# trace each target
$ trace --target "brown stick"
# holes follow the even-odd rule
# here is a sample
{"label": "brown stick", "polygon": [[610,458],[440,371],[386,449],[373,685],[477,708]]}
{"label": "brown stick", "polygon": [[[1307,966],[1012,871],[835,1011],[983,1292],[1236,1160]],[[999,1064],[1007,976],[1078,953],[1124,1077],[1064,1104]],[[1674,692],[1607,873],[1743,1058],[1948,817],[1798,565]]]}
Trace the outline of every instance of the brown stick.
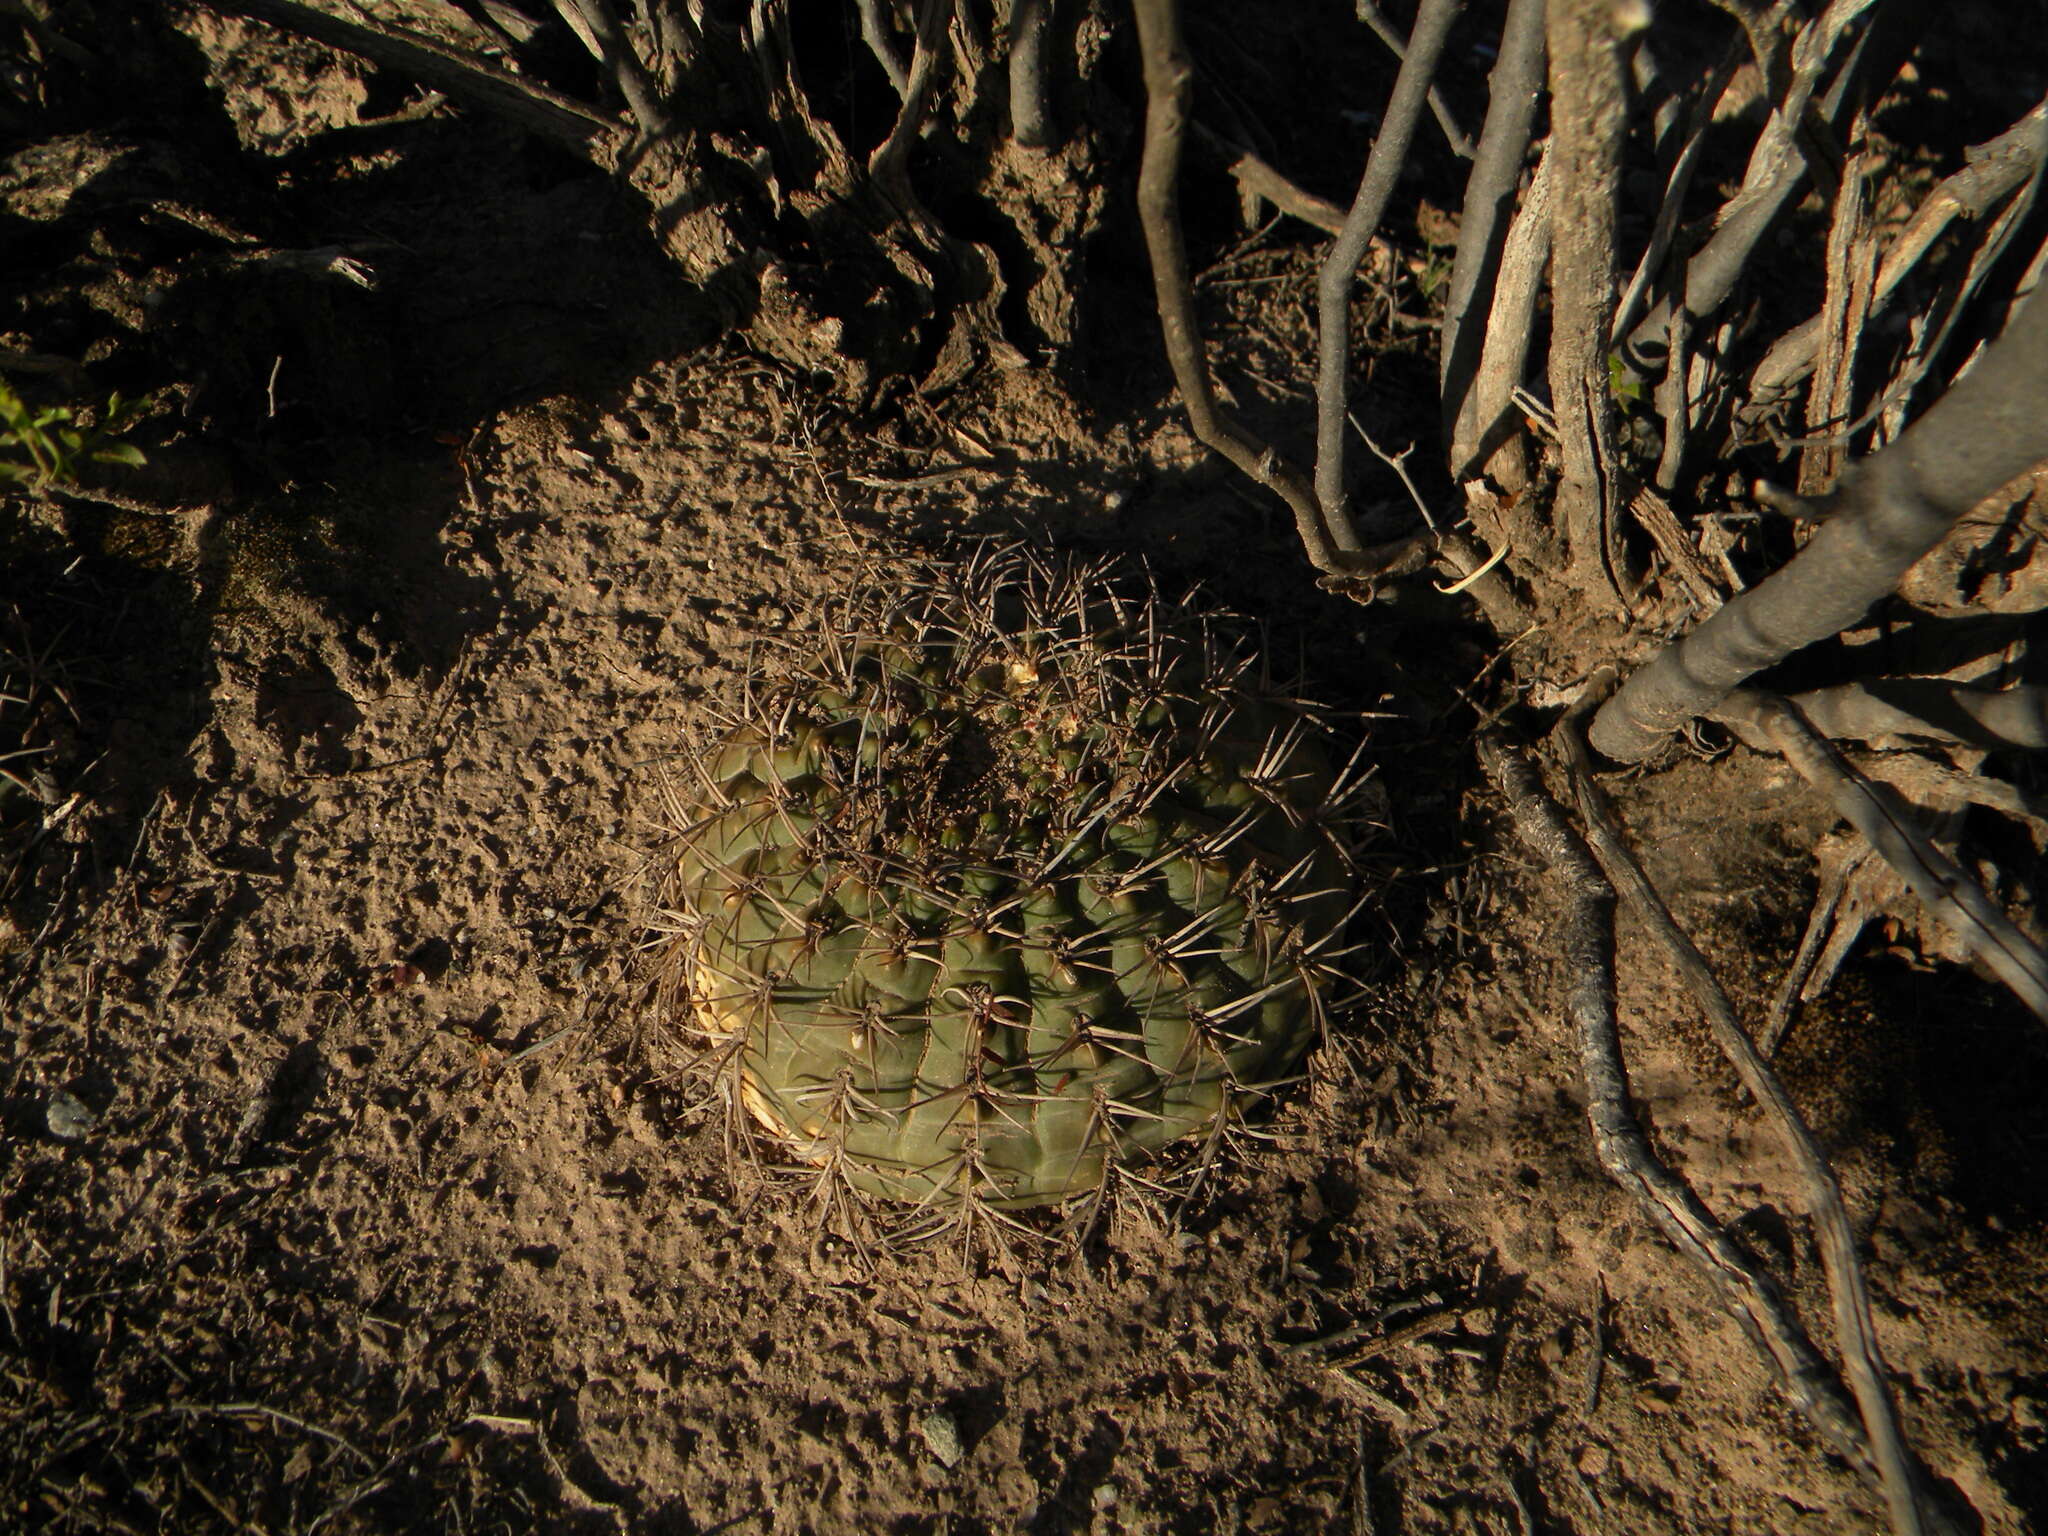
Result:
{"label": "brown stick", "polygon": [[1270,445],[1258,441],[1218,407],[1204,357],[1178,211],[1178,176],[1193,69],[1183,41],[1177,0],[1133,0],[1147,89],[1146,129],[1137,196],[1167,353],[1196,438],[1254,480],[1277,493],[1293,513],[1298,536],[1312,565],[1330,575],[1376,574],[1420,565],[1425,541],[1411,538],[1371,550],[1339,552],[1308,480]]}
{"label": "brown stick", "polygon": [[[1445,435],[1455,438],[1470,398],[1487,335],[1483,311],[1492,305],[1545,73],[1543,0],[1511,0],[1503,25],[1497,61],[1489,78],[1487,116],[1465,189],[1451,283],[1446,299],[1440,346],[1440,388]],[[1463,457],[1454,450],[1453,465]]]}
{"label": "brown stick", "polygon": [[1487,474],[1509,492],[1521,491],[1529,480],[1521,430],[1511,412],[1514,394],[1524,381],[1544,272],[1550,257],[1556,159],[1546,140],[1532,182],[1510,224],[1484,329],[1479,362],[1461,408],[1453,437],[1452,461],[1454,479],[1463,481]]}
{"label": "brown stick", "polygon": [[1321,264],[1318,283],[1317,448],[1314,485],[1317,499],[1334,538],[1344,549],[1357,549],[1344,471],[1348,390],[1350,299],[1356,270],[1378,225],[1407,156],[1433,75],[1463,0],[1423,0],[1380,130],[1376,135],[1343,228]]}
{"label": "brown stick", "polygon": [[[2048,150],[2048,99],[2044,99],[2002,135],[1965,151],[1966,166],[1937,185],[1922,201],[1916,212],[1885,253],[1870,306],[1871,317],[1881,315],[1906,276],[1912,272],[1956,219],[1979,220],[2038,173]],[[1812,370],[1822,317],[1816,315],[1778,340],[1752,375],[1751,394],[1769,395],[1787,389]]]}
{"label": "brown stick", "polygon": [[1808,781],[1827,795],[1839,813],[1859,830],[1936,918],[1945,924],[2037,1016],[2048,1022],[2048,957],[2004,914],[1969,873],[1920,834],[1889,788],[1863,777],[1784,698],[1742,689],[1730,695],[1716,715],[1762,732]]}
{"label": "brown stick", "polygon": [[1867,1286],[1839,1184],[1784,1085],[1759,1052],[1705,958],[1678,925],[1633,852],[1610,803],[1594,781],[1576,710],[1559,727],[1579,808],[1600,865],[1684,979],[1704,1013],[1714,1040],[1788,1151],[1801,1198],[1815,1227],[1833,1307],[1836,1339],[1879,1472],[1893,1530],[1901,1536],[1920,1532],[1923,1477],[1900,1431],[1876,1335]]}
{"label": "brown stick", "polygon": [[[1433,84],[1427,92],[1427,103],[1454,154],[1467,161],[1474,160],[1475,147],[1471,138],[1459,126],[1439,90]],[[1373,0],[1355,0],[1356,13],[1392,52],[1399,63],[1406,65],[1408,46]]]}
{"label": "brown stick", "polygon": [[1306,191],[1252,151],[1222,136],[1196,120],[1188,124],[1197,143],[1226,159],[1226,169],[1243,190],[1271,203],[1280,211],[1333,235],[1342,232],[1345,214],[1337,205]]}
{"label": "brown stick", "polygon": [[1606,1171],[1668,1239],[1711,1281],[1725,1305],[1771,1362],[1786,1393],[1834,1450],[1871,1482],[1879,1479],[1866,1434],[1833,1374],[1791,1311],[1777,1285],[1724,1230],[1685,1182],[1659,1159],[1630,1108],[1616,1015],[1614,915],[1616,892],[1525,759],[1488,734],[1478,740],[1481,761],[1506,798],[1520,838],[1559,875],[1569,892],[1556,949],[1569,980],[1565,1011],[1577,1037],[1595,1148]]}

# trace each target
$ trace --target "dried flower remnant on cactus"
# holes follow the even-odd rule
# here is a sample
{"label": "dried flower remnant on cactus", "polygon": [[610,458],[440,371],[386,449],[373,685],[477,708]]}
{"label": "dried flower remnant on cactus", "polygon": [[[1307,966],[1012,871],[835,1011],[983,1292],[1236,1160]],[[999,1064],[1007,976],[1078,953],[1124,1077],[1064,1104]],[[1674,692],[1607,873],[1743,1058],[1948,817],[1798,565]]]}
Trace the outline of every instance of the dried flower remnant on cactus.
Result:
{"label": "dried flower remnant on cactus", "polygon": [[1313,708],[1264,680],[1256,653],[1220,618],[1165,603],[1144,575],[1010,548],[981,548],[953,563],[934,562],[824,609],[802,661],[756,683],[736,721],[694,761],[689,822],[665,868],[664,904],[679,917],[668,955],[666,1005],[688,1030],[727,1044],[737,1098],[771,1135],[867,1194],[928,1205],[971,1201],[1003,1209],[1052,1203],[1099,1188],[1112,1165],[1145,1161],[1178,1139],[1217,1132],[1294,1073],[1320,1034],[1351,897],[1350,842],[1360,775],[1336,760]]}

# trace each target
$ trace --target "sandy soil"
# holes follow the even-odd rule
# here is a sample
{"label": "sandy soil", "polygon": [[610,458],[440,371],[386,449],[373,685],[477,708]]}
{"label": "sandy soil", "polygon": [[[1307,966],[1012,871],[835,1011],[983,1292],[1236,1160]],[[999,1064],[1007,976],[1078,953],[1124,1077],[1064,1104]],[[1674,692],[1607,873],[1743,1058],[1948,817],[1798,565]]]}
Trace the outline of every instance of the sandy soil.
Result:
{"label": "sandy soil", "polygon": [[[215,493],[168,514],[12,499],[0,621],[21,741],[48,748],[50,829],[20,856],[0,980],[0,1528],[61,1531],[1864,1532],[1882,1507],[1785,1404],[1742,1332],[1594,1161],[1548,933],[1559,895],[1518,848],[1472,766],[1466,693],[1494,650],[1450,604],[1355,605],[1308,582],[1283,519],[1194,452],[1148,354],[1120,351],[1081,389],[1032,369],[993,373],[934,414],[857,424],[744,355],[661,332],[659,264],[601,211],[605,188],[519,169],[489,128],[454,128],[394,165],[364,151],[385,218],[415,215],[379,293],[280,300],[214,370],[250,390],[275,354],[284,414]],[[1183,1204],[1123,1200],[1084,1238],[1000,1254],[856,1249],[745,1150],[647,996],[645,856],[664,834],[663,780],[767,635],[801,634],[805,604],[918,545],[984,532],[1127,553],[1254,616],[1375,744],[1389,811],[1370,858],[1381,899],[1358,925],[1367,1000],[1339,1021],[1305,1088]],[[1910,1439],[1983,1531],[2022,1532],[2048,1504],[2048,1148],[2038,1134],[2048,1043],[1967,973],[1874,952],[1795,1027],[1785,1068],[1845,1178]],[[1796,942],[1825,816],[1783,768],[1740,752],[1625,785],[1622,804],[1667,892],[1754,1010]],[[1816,1319],[1826,1299],[1782,1159],[1662,969],[1638,959],[1623,976],[1635,1091],[1662,1147]],[[313,48],[266,52],[235,27],[203,39],[242,133],[273,155],[353,120],[371,94],[355,67]],[[1213,302],[1265,306],[1225,342],[1260,357],[1300,318],[1283,278]],[[314,236],[369,207],[328,183],[318,220],[284,199],[248,214]],[[609,252],[541,300],[552,243],[575,227]],[[488,220],[458,217],[439,188],[492,179]],[[320,367],[391,393],[321,394]]]}

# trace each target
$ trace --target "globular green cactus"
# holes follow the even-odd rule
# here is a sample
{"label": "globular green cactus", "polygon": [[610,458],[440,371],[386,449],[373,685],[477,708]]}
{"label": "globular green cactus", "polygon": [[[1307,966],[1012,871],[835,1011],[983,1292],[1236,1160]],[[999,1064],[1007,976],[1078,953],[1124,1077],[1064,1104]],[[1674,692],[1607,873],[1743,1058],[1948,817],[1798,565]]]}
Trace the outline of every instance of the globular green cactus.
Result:
{"label": "globular green cactus", "polygon": [[1319,1034],[1352,885],[1347,836],[1356,776],[1335,763],[1311,708],[1265,683],[1255,654],[1214,619],[1165,603],[1143,577],[986,547],[958,562],[926,565],[825,610],[799,661],[756,684],[738,718],[696,761],[688,825],[668,866],[666,904],[679,915],[672,969],[688,1027],[729,1045],[739,1100],[775,1137],[864,1192],[902,1201],[1018,1207],[1059,1201],[1100,1187],[1110,1165],[1148,1159],[1176,1139],[1227,1129],[1246,1103],[1292,1075]]}

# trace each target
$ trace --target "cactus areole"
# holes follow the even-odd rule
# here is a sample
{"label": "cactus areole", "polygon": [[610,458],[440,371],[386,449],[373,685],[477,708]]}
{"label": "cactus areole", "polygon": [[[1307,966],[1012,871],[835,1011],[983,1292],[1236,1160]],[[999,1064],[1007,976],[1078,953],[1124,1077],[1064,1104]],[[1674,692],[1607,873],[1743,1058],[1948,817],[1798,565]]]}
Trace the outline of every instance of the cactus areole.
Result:
{"label": "cactus areole", "polygon": [[691,1029],[728,1044],[739,1101],[798,1156],[874,1196],[919,1203],[1048,1204],[1097,1189],[1112,1165],[1144,1162],[1178,1139],[1222,1134],[1248,1103],[1293,1075],[1319,1034],[1352,885],[1346,833],[1356,777],[1338,766],[1310,708],[1264,682],[1256,654],[1214,619],[1165,603],[1145,578],[1014,550],[984,550],[826,606],[797,663],[755,685],[738,721],[695,762],[690,824],[668,879]]}

